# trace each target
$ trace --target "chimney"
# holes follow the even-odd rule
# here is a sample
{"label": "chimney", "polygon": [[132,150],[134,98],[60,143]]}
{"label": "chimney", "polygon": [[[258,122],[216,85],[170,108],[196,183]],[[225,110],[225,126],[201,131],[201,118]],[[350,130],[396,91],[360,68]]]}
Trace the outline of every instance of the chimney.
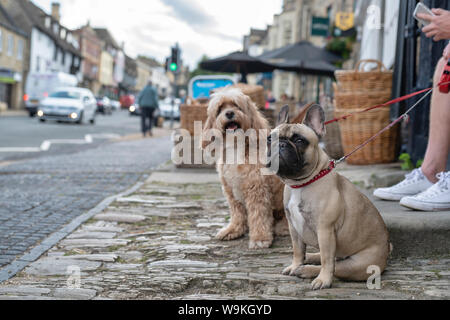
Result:
{"label": "chimney", "polygon": [[60,3],[58,2],[53,2],[51,5],[51,14],[53,18],[54,19],[59,22],[61,17],[60,14]]}

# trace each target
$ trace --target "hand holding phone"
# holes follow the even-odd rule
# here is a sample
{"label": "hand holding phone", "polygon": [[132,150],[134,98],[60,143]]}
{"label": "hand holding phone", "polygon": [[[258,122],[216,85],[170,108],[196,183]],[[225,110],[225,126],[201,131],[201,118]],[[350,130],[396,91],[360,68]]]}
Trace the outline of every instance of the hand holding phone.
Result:
{"label": "hand holding phone", "polygon": [[[427,26],[431,23],[430,20],[428,20],[424,19],[423,15],[431,16],[435,16],[435,14],[425,5],[421,2],[419,2],[415,9],[414,14],[414,18],[420,22],[423,26]],[[420,17],[417,15],[422,15],[422,17]]]}

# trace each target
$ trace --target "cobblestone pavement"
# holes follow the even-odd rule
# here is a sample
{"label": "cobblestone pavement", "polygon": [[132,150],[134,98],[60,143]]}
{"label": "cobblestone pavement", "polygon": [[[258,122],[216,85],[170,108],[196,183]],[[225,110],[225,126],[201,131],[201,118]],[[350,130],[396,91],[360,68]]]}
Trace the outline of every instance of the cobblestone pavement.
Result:
{"label": "cobblestone pavement", "polygon": [[71,154],[44,157],[0,167],[0,268],[9,264],[29,249],[72,220],[95,206],[105,198],[118,193],[136,183],[144,174],[148,174],[149,170],[170,159],[171,146],[169,135],[166,131],[166,136],[160,138],[112,143],[107,143],[97,147]]}
{"label": "cobblestone pavement", "polygon": [[[259,299],[450,299],[450,257],[436,257],[432,259],[414,259],[390,260],[388,269],[382,277],[382,290],[368,290],[365,283],[352,283],[336,281],[332,290],[310,291],[310,281],[280,275],[281,271],[291,262],[291,246],[289,237],[277,238],[272,249],[257,251],[248,251],[248,238],[227,242],[214,241],[214,234],[228,222],[228,209],[219,184],[214,182],[199,184],[181,184],[154,181],[147,183],[135,193],[125,198],[119,198],[104,211],[93,218],[14,278],[0,285],[0,299]],[[69,288],[78,283],[77,271],[81,272],[78,290]]]}

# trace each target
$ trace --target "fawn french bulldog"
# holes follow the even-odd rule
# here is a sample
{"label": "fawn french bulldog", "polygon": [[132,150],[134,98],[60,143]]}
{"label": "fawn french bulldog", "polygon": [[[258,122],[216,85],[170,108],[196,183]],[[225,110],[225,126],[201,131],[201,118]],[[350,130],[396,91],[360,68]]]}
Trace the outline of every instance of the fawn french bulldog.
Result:
{"label": "fawn french bulldog", "polygon": [[[323,109],[318,105],[313,105],[309,110],[303,124],[289,124],[288,109],[284,108],[280,114],[279,125],[274,131],[279,137],[279,146],[268,151],[269,160],[274,161],[278,156],[279,168],[277,174],[285,184],[284,203],[293,245],[294,256],[292,264],[284,270],[282,274],[316,280],[312,281],[312,290],[323,289],[331,287],[334,276],[342,280],[357,281],[366,281],[370,276],[368,266],[378,266],[381,272],[386,268],[388,257],[392,248],[386,226],[379,212],[369,199],[364,195],[349,181],[333,170],[319,179],[314,179],[330,167],[330,159],[318,144],[326,132],[324,123],[325,117]],[[321,253],[313,254],[306,254],[306,245],[319,249]],[[298,188],[312,181],[314,183]]]}

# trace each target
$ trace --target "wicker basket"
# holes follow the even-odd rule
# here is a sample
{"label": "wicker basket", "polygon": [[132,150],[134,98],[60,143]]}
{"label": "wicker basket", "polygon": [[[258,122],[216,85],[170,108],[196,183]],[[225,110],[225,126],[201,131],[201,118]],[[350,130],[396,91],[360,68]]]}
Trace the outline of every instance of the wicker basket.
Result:
{"label": "wicker basket", "polygon": [[[361,60],[356,65],[355,70],[340,70],[335,73],[338,84],[337,88],[340,93],[346,93],[363,92],[367,91],[372,92],[383,92],[390,95],[392,90],[393,72],[386,68],[381,61],[375,60]],[[377,65],[376,69],[367,72],[362,70],[369,62]]]}
{"label": "wicker basket", "polygon": [[231,87],[235,88],[239,88],[244,94],[248,95],[258,108],[262,109],[265,108],[266,101],[264,93],[264,87],[261,86],[239,83]]}
{"label": "wicker basket", "polygon": [[181,121],[180,127],[190,132],[191,136],[194,136],[194,126],[195,122],[200,121],[205,125],[207,118],[207,111],[208,105],[204,104],[195,104],[191,105],[180,105],[180,123]]}
{"label": "wicker basket", "polygon": [[[356,114],[344,121],[339,122],[343,146],[345,154],[349,154],[360,145],[372,137],[384,128],[390,123],[390,109],[387,107],[368,112]],[[398,125],[385,132],[376,139],[347,159],[348,164],[363,165],[385,163],[390,163],[395,161],[396,150],[398,135]],[[335,117],[341,117],[348,114],[348,110],[335,110]]]}
{"label": "wicker basket", "polygon": [[391,92],[383,91],[378,91],[371,92],[365,91],[367,92],[359,92],[347,93],[335,92],[335,107],[340,110],[347,109],[363,109],[388,102],[391,98]]}

